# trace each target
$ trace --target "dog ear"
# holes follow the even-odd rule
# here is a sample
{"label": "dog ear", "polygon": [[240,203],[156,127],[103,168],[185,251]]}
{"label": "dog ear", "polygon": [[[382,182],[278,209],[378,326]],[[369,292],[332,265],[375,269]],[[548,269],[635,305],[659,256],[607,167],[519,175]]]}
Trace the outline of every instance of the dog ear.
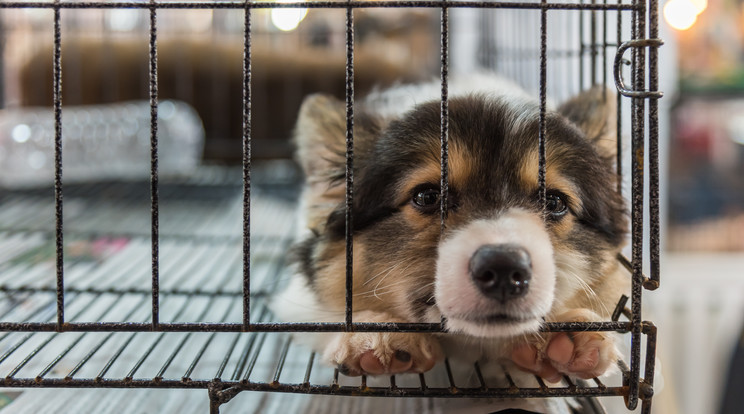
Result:
{"label": "dog ear", "polygon": [[294,137],[297,150],[297,158],[307,178],[314,182],[319,180],[327,182],[333,180],[339,171],[343,171],[345,160],[345,139],[346,129],[345,108],[342,102],[331,96],[322,94],[314,94],[305,98],[300,109],[294,133]]}
{"label": "dog ear", "polygon": [[601,86],[596,86],[566,101],[558,108],[559,112],[579,127],[579,129],[594,143],[601,156],[611,158],[617,153],[617,144],[616,121],[617,117],[616,98],[614,92]]}
{"label": "dog ear", "polygon": [[294,132],[294,139],[296,147],[296,157],[306,177],[306,184],[302,198],[307,227],[317,234],[321,231],[326,219],[336,205],[344,199],[345,189],[342,179],[345,171],[345,141],[346,127],[345,108],[342,102],[329,95],[315,94],[306,97],[301,106]]}
{"label": "dog ear", "polygon": [[[307,96],[301,106],[294,134],[297,158],[306,176],[306,185],[303,196],[304,210],[308,214],[305,218],[309,228],[316,233],[321,232],[333,210],[345,200],[346,142],[346,108],[344,103],[332,96],[320,94]],[[357,175],[363,167],[371,153],[382,126],[382,122],[367,113],[362,105],[356,105],[355,109],[354,122],[354,170]]]}

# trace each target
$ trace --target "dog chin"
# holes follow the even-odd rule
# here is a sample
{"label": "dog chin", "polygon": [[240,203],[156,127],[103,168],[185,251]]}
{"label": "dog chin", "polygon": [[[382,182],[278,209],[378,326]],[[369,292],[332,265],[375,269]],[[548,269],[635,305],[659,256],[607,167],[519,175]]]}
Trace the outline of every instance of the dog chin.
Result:
{"label": "dog chin", "polygon": [[542,318],[536,318],[534,317],[522,319],[499,315],[492,317],[472,319],[452,318],[447,318],[446,327],[449,332],[460,333],[476,337],[488,338],[507,337],[537,332],[542,324]]}

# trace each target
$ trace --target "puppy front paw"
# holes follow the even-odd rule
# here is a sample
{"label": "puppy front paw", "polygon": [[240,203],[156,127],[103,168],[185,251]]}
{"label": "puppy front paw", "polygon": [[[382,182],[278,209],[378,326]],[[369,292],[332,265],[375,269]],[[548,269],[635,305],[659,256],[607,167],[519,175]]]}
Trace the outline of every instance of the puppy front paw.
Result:
{"label": "puppy front paw", "polygon": [[431,369],[443,356],[439,343],[433,335],[422,333],[385,333],[365,332],[363,333],[341,333],[329,344],[324,354],[325,359],[338,367],[340,372],[347,376],[393,374],[397,374],[409,372],[422,373]]}
{"label": "puppy front paw", "polygon": [[[604,374],[615,364],[619,357],[612,332],[575,332],[567,333],[561,332],[547,335],[546,340],[535,343],[527,343],[516,346],[512,352],[512,360],[519,367],[535,374],[551,382],[558,382],[563,375],[585,379],[590,379]],[[584,309],[577,309],[565,313],[556,318],[559,322],[585,322],[599,320],[592,311]]]}

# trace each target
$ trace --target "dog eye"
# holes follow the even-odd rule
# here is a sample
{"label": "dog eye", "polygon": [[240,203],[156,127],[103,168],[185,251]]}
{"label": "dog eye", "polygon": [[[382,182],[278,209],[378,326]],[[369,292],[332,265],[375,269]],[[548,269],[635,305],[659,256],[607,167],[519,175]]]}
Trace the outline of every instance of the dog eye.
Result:
{"label": "dog eye", "polygon": [[559,193],[549,192],[546,195],[546,211],[556,218],[564,215],[568,210],[568,208],[565,200],[565,196]]}
{"label": "dog eye", "polygon": [[417,205],[421,207],[425,207],[437,204],[439,204],[440,193],[439,189],[430,188],[423,190],[419,191],[414,195],[413,202]]}
{"label": "dog eye", "polygon": [[439,188],[429,187],[415,190],[412,198],[412,202],[414,206],[421,210],[427,211],[432,211],[439,207],[440,201],[440,192]]}

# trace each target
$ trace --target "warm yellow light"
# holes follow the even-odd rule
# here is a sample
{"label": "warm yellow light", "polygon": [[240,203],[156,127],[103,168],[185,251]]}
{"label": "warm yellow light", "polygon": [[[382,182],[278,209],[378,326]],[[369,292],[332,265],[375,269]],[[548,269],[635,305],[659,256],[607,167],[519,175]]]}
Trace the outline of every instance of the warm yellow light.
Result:
{"label": "warm yellow light", "polygon": [[[296,8],[278,8],[271,10],[271,20],[274,26],[283,31],[290,31],[296,29],[307,13],[308,9],[304,8],[300,9]],[[279,3],[286,3],[292,0],[278,0]]]}
{"label": "warm yellow light", "polygon": [[691,0],[669,0],[664,7],[663,12],[665,19],[670,26],[678,30],[688,30],[696,21],[698,13],[696,7]]}

